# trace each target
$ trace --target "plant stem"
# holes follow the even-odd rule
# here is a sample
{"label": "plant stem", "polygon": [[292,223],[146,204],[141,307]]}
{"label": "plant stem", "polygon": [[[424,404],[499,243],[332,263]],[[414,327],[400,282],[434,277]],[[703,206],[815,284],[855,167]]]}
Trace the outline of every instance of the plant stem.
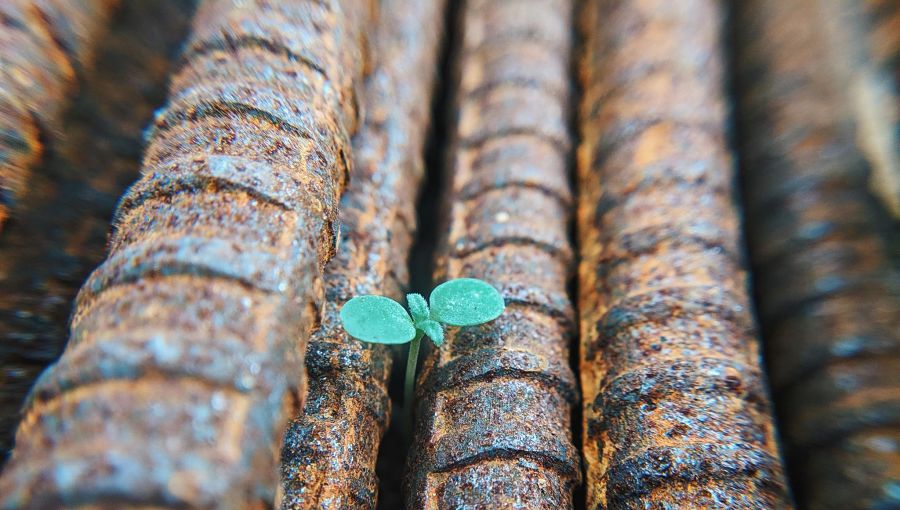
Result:
{"label": "plant stem", "polygon": [[424,334],[422,330],[417,330],[415,338],[410,343],[408,354],[407,364],[405,380],[404,407],[409,410],[409,416],[412,417],[412,405],[414,393],[416,368],[421,340]]}

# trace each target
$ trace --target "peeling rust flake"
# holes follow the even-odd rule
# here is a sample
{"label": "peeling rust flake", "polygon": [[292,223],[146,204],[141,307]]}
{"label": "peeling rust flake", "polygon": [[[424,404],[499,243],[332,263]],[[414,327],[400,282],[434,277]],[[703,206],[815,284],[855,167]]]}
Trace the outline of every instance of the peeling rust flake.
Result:
{"label": "peeling rust flake", "polygon": [[726,143],[722,3],[711,0],[667,1],[608,0],[587,3],[580,17],[585,43],[579,66],[584,93],[580,112],[581,144],[579,148],[577,224],[581,258],[578,273],[581,350],[581,387],[584,395],[582,447],[587,469],[587,509],[687,508],[790,508],[761,367],[740,248],[740,226],[732,199],[733,162]]}
{"label": "peeling rust flake", "polygon": [[323,323],[310,340],[306,356],[309,385],[306,408],[289,423],[282,449],[282,509],[374,509],[377,499],[376,456],[391,413],[387,389],[392,357],[386,346],[359,342],[349,337],[340,324],[339,309],[349,299],[358,294],[387,295],[398,300],[408,284],[406,265],[415,225],[414,205],[423,176],[424,152],[444,10],[442,1],[388,0],[380,5],[380,19],[372,43],[375,56],[375,71],[367,79],[364,97],[366,120],[353,140],[354,164],[347,193],[341,198],[342,240],[336,256],[325,269],[326,302]]}
{"label": "peeling rust flake", "polygon": [[570,95],[568,68],[570,53],[572,3],[566,0],[470,1],[463,7],[462,38],[458,52],[460,79],[456,101],[459,114],[449,181],[449,227],[437,264],[437,281],[463,277],[481,278],[499,289],[507,304],[506,312],[490,324],[450,331],[443,347],[430,351],[419,379],[415,437],[407,489],[409,509],[560,509],[573,507],[573,488],[581,482],[580,458],[572,442],[570,416],[578,395],[569,361],[569,346],[574,334],[574,311],[566,289],[573,256],[567,229],[572,199],[567,172],[571,139],[567,124]]}
{"label": "peeling rust flake", "polygon": [[[159,112],[150,133],[140,181],[126,194],[117,212],[109,257],[87,280],[77,298],[68,346],[57,364],[43,374],[34,387],[17,434],[13,456],[0,481],[1,508],[49,508],[111,504],[116,507],[245,508],[273,502],[278,484],[277,462],[282,430],[305,393],[303,362],[307,334],[316,321],[324,295],[322,268],[334,252],[338,200],[348,169],[349,140],[358,115],[356,95],[366,63],[363,31],[375,7],[366,0],[292,1],[207,0],[200,5],[184,59],[172,79],[168,105]],[[258,89],[259,68],[278,78]]]}
{"label": "peeling rust flake", "polygon": [[[824,65],[847,57],[821,29],[830,12],[813,0],[755,0],[743,2],[736,13],[738,112],[745,162],[750,252],[756,276],[760,316],[765,335],[772,385],[799,503],[812,510],[894,508],[900,506],[900,322],[900,285],[884,226],[887,212],[877,207],[867,182],[871,153],[864,152],[853,130],[853,112],[847,103],[845,77],[834,73],[841,65]],[[888,7],[886,2],[866,2],[872,6]]]}

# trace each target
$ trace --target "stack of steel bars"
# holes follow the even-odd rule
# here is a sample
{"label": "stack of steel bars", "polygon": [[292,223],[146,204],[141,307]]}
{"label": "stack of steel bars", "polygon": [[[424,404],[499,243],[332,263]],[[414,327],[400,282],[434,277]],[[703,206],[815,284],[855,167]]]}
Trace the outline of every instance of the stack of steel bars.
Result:
{"label": "stack of steel bars", "polygon": [[[788,509],[852,509],[900,509],[900,280],[897,273],[898,135],[898,3],[891,0],[682,0],[198,0],[128,1],[11,0],[0,5],[0,407],[0,441],[16,425],[15,449],[0,478],[0,508],[197,508],[370,509],[402,505],[411,509]],[[487,325],[448,329],[444,345],[426,347],[410,416],[391,412],[398,382],[391,349],[354,340],[341,327],[340,308],[355,295],[380,294],[399,300],[413,282],[411,256],[433,268],[436,282],[463,277],[484,279],[502,294],[507,310]],[[379,445],[389,428],[415,420],[406,444]],[[391,485],[386,469],[405,472],[404,487]],[[113,229],[104,261],[101,246],[111,220]],[[141,129],[164,100],[148,128],[141,156]],[[169,59],[186,33],[180,59]]]}

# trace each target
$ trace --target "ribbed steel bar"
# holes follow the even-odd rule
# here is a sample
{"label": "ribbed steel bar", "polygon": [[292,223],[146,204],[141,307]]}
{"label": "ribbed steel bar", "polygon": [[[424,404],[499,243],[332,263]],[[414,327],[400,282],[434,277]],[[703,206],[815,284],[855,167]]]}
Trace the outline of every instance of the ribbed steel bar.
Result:
{"label": "ribbed steel bar", "polygon": [[581,341],[581,385],[584,396],[582,445],[587,469],[587,509],[685,508],[789,508],[748,295],[746,272],[742,264],[740,226],[733,198],[733,160],[726,141],[722,4],[714,0],[665,1],[606,0],[587,3],[580,18],[585,45],[580,62],[583,96],[580,110],[581,144],[578,155],[578,189],[577,226],[581,261],[578,270]]}
{"label": "ribbed steel bar", "polygon": [[[892,213],[894,221],[900,223],[900,3],[896,0],[866,0],[861,2],[863,6],[864,30],[863,38],[867,44],[871,61],[875,68],[870,86],[856,92],[862,96],[856,102],[863,104],[858,120],[858,126],[863,137],[867,139],[864,145],[873,164],[874,178],[870,178],[870,187],[885,202]],[[845,0],[849,5],[853,6],[857,3]]]}
{"label": "ribbed steel bar", "polygon": [[577,395],[573,373],[567,361],[574,330],[574,310],[566,289],[573,257],[567,228],[572,204],[568,178],[571,138],[568,130],[572,3],[567,0],[535,0],[501,1],[471,0],[462,7],[462,38],[458,52],[459,88],[457,93],[458,115],[446,201],[449,224],[437,264],[437,281],[465,276],[484,279],[499,289],[508,306],[502,317],[486,325],[450,331],[443,347],[430,351],[419,379],[415,439],[407,490],[409,509],[557,509],[573,507],[573,489],[581,480],[580,460],[572,441],[570,417]]}
{"label": "ribbed steel bar", "polygon": [[751,253],[773,389],[800,504],[810,509],[853,509],[892,508],[900,505],[900,328],[900,288],[881,220],[867,184],[869,167],[856,142],[842,81],[833,74],[834,47],[819,27],[827,13],[813,0],[755,0],[741,3],[736,13],[739,116]]}
{"label": "ribbed steel bar", "polygon": [[62,113],[77,82],[77,71],[90,64],[97,41],[106,27],[117,0],[6,0],[0,3],[0,228],[28,185],[31,168],[41,161],[48,139],[55,138],[60,134]]}
{"label": "ribbed steel bar", "polygon": [[72,301],[87,275],[103,260],[109,225],[118,197],[139,175],[143,128],[164,100],[169,67],[188,30],[194,2],[182,0],[161,0],[152,2],[126,2],[117,9],[107,31],[96,42],[91,64],[80,73],[78,92],[62,119],[62,132],[38,170],[30,175],[28,187],[19,198],[15,219],[7,224],[0,238],[0,450],[5,461],[27,392],[43,369],[57,359],[64,346]]}
{"label": "ribbed steel bar", "polygon": [[349,165],[349,136],[358,121],[358,94],[365,60],[363,32],[373,7],[367,0],[287,1],[206,0],[199,6],[181,64],[172,79],[168,105],[158,113],[144,158],[141,180],[130,189],[118,208],[109,257],[88,279],[77,298],[70,339],[62,358],[37,381],[18,431],[12,458],[0,482],[3,508],[79,506],[229,508],[261,507],[274,499],[278,481],[277,459],[283,430],[305,393],[303,362],[307,335],[317,319],[323,296],[322,268],[334,251],[338,200]]}
{"label": "ribbed steel bar", "polygon": [[306,408],[289,424],[282,451],[283,509],[375,509],[378,488],[374,462],[391,413],[387,387],[391,364],[391,353],[386,347],[363,343],[349,337],[342,328],[338,312],[344,303],[357,294],[387,295],[402,301],[402,291],[409,284],[407,261],[416,223],[415,202],[424,174],[424,147],[430,121],[430,109],[443,23],[444,1],[384,0],[381,4],[379,21],[373,37],[374,71],[367,79],[363,103],[367,113],[365,122],[353,140],[354,164],[348,189],[341,202],[342,239],[336,256],[326,268],[324,317],[321,326],[311,338],[306,356],[309,385]]}

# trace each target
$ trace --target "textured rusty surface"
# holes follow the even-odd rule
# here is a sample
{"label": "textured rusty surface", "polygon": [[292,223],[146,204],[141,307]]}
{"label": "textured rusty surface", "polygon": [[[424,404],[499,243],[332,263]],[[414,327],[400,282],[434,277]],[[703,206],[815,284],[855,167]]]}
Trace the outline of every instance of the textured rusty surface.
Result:
{"label": "textured rusty surface", "polygon": [[31,168],[40,162],[47,141],[60,135],[62,113],[77,82],[76,76],[81,69],[91,64],[96,44],[106,27],[117,0],[6,0],[0,4],[0,228],[28,185]]}
{"label": "textured rusty surface", "polygon": [[40,377],[28,401],[11,460],[0,482],[3,508],[99,504],[121,507],[251,507],[273,501],[278,484],[277,462],[281,436],[294,405],[303,405],[306,335],[317,319],[323,291],[321,268],[333,253],[338,199],[348,167],[349,135],[357,119],[356,96],[364,63],[363,29],[374,5],[364,0],[282,2],[212,0],[201,2],[181,65],[172,78],[168,105],[156,115],[139,180],[121,200],[107,260],[90,276],[77,297],[68,345],[59,362]]}
{"label": "textured rusty surface", "polygon": [[900,483],[900,287],[881,219],[867,186],[868,166],[851,130],[852,114],[840,103],[845,97],[841,82],[824,63],[835,57],[825,35],[817,28],[824,14],[812,0],[756,0],[747,2],[736,12],[739,115],[749,229],[749,246],[756,276],[760,318],[764,329],[771,380],[800,504],[811,509],[895,508],[900,505],[897,488]]}
{"label": "textured rusty surface", "polygon": [[372,42],[376,65],[373,74],[368,77],[364,94],[365,122],[353,140],[354,164],[347,192],[341,199],[341,242],[336,256],[325,269],[326,300],[322,325],[311,338],[306,356],[309,385],[305,410],[291,422],[285,435],[282,458],[283,509],[375,509],[378,490],[375,464],[380,442],[390,416],[390,402],[387,391],[392,356],[386,346],[367,344],[350,338],[342,328],[338,312],[347,299],[360,294],[386,295],[402,301],[402,290],[408,286],[407,261],[416,221],[414,208],[419,187],[424,175],[423,157],[444,12],[442,1],[386,0],[380,6],[381,17]]}
{"label": "textured rusty surface", "polygon": [[88,274],[103,258],[110,218],[120,193],[138,176],[143,129],[165,97],[165,84],[171,61],[188,29],[193,3],[182,0],[148,2],[124,2],[110,21],[110,29],[97,41],[93,65],[83,70],[78,94],[61,120],[65,136],[52,145],[45,163],[29,177],[30,184],[19,201],[18,211],[0,236],[0,449],[5,460],[25,397],[38,374],[61,354],[66,337],[72,299]]}
{"label": "textured rusty surface", "polygon": [[408,507],[428,509],[558,509],[573,507],[573,488],[581,481],[580,460],[571,438],[571,413],[576,397],[574,375],[567,362],[574,331],[574,310],[566,290],[573,256],[567,228],[572,202],[567,173],[571,140],[567,124],[570,89],[568,72],[571,44],[572,3],[566,0],[531,0],[507,1],[471,0],[463,6],[458,56],[459,88],[457,92],[458,117],[448,179],[448,228],[437,262],[436,281],[461,277],[482,278],[499,289],[507,302],[507,312],[487,325],[449,331],[444,346],[430,351],[419,379],[415,437],[407,489]]}
{"label": "textured rusty surface", "polygon": [[896,223],[900,218],[900,88],[900,3],[895,0],[821,0],[804,5],[821,26],[828,39],[818,42],[822,59],[818,72],[840,82],[839,93],[843,95],[841,104],[830,103],[829,109],[846,109],[852,113],[856,139],[870,166],[868,181],[871,192],[893,216]]}
{"label": "textured rusty surface", "polygon": [[863,2],[866,36],[871,60],[875,67],[870,86],[857,92],[861,97],[856,101],[861,104],[858,125],[864,140],[863,146],[873,165],[873,175],[870,179],[870,187],[877,196],[881,197],[891,211],[895,221],[900,222],[900,3],[896,0],[867,0]]}
{"label": "textured rusty surface", "polygon": [[753,322],[741,252],[740,226],[733,199],[733,163],[726,141],[722,4],[716,1],[608,0],[586,4],[581,20],[585,43],[579,67],[584,91],[580,114],[582,144],[579,148],[577,226],[581,257],[578,273],[581,337],[581,385],[584,396],[583,452],[587,470],[587,509],[673,508],[786,508],[790,506],[778,451]]}

